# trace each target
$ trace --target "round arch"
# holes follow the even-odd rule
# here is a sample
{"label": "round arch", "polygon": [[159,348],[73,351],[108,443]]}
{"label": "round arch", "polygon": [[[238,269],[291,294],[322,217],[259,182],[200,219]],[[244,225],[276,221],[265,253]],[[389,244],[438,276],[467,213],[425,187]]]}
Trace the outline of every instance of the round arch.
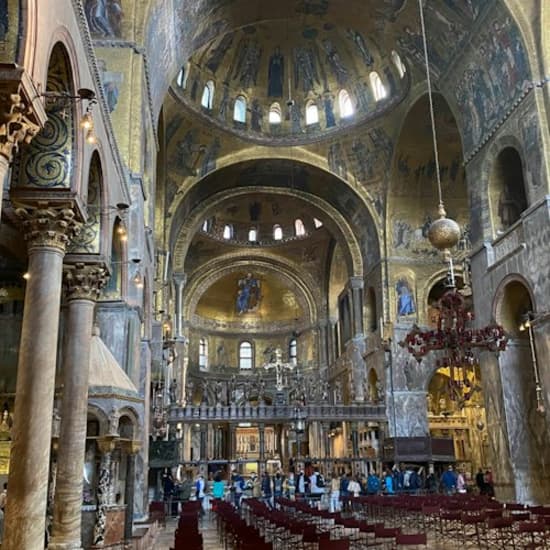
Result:
{"label": "round arch", "polygon": [[295,288],[299,291],[297,298],[302,298],[302,306],[311,324],[319,317],[319,311],[322,307],[322,298],[310,289],[315,289],[315,284],[310,275],[290,262],[283,263],[280,257],[271,257],[263,252],[261,256],[256,254],[249,254],[244,257],[240,252],[221,256],[203,266],[200,274],[190,280],[187,285],[182,309],[183,318],[190,319],[195,309],[201,296],[214,282],[231,273],[249,269],[252,261],[257,268],[267,271],[275,271]]}
{"label": "round arch", "polygon": [[[268,193],[276,195],[286,195],[296,197],[313,206],[318,208],[327,214],[327,219],[324,224],[328,227],[333,226],[342,237],[342,242],[346,243],[346,260],[351,273],[355,276],[363,276],[363,266],[361,249],[354,233],[348,222],[338,210],[323,200],[311,194],[295,189],[284,189],[266,186],[256,186],[255,191]],[[209,218],[211,214],[222,201],[248,194],[251,190],[246,188],[229,189],[216,194],[201,202],[197,207],[186,219],[179,229],[178,234],[172,236],[174,261],[174,271],[184,271],[184,263],[188,249],[195,234],[205,219]]]}

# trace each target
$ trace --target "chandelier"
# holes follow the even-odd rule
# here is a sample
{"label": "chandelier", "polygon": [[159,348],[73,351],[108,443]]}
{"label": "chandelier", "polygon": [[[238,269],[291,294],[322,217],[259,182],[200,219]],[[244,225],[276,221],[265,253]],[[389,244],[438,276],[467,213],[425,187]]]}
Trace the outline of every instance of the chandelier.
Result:
{"label": "chandelier", "polygon": [[493,352],[498,352],[506,349],[508,338],[502,326],[493,324],[477,329],[472,327],[474,315],[467,307],[464,296],[458,291],[454,283],[454,277],[450,277],[452,283],[438,301],[436,308],[440,311],[436,329],[422,331],[416,324],[400,344],[419,362],[428,354],[432,352],[441,352],[436,362],[437,368],[448,368],[450,373],[449,380],[449,396],[451,400],[458,402],[460,408],[470,399],[477,387],[472,384],[475,377],[475,367],[478,366],[477,353],[482,350]]}

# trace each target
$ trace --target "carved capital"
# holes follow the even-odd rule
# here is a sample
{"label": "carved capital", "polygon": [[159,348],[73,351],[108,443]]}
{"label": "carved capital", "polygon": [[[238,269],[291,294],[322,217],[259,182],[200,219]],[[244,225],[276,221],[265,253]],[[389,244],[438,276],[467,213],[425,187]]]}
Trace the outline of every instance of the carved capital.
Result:
{"label": "carved capital", "polygon": [[134,455],[138,453],[141,449],[141,442],[136,440],[129,440],[131,441],[127,441],[121,442],[122,447],[125,452],[130,455]]}
{"label": "carved capital", "polygon": [[64,204],[54,205],[47,202],[38,201],[35,205],[16,205],[15,214],[21,219],[24,232],[24,237],[28,244],[28,249],[46,247],[59,249],[64,254],[70,241],[80,230],[82,223],[75,219],[75,213],[70,204]]}
{"label": "carved capital", "polygon": [[87,300],[96,301],[99,297],[101,290],[105,285],[108,279],[107,271],[103,266],[80,263],[64,265],[64,286],[67,300],[83,299]]}
{"label": "carved capital", "polygon": [[101,437],[96,440],[98,448],[101,454],[105,455],[114,451],[116,443],[116,439],[110,436],[104,436],[106,437]]}
{"label": "carved capital", "polygon": [[19,93],[8,93],[4,92],[0,94],[0,126],[0,155],[4,156],[10,163],[13,155],[17,150],[20,143],[29,143],[36,134],[40,131],[41,127],[36,121],[33,108],[29,105]]}

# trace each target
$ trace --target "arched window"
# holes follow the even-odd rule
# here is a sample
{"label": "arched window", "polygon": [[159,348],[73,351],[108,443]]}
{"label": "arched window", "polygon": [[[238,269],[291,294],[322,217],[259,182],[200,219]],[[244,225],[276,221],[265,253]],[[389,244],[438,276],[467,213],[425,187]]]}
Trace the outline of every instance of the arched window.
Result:
{"label": "arched window", "polygon": [[251,242],[256,242],[257,240],[257,229],[255,228],[251,228],[249,231],[248,236],[248,240]]}
{"label": "arched window", "polygon": [[204,232],[208,232],[209,227],[208,220],[204,220],[203,224],[202,225],[202,231]]}
{"label": "arched window", "polygon": [[233,117],[236,122],[245,123],[246,121],[246,116],[247,102],[245,96],[238,96],[235,101],[234,108],[234,113]]}
{"label": "arched window", "polygon": [[282,114],[280,106],[278,102],[276,102],[271,105],[269,112],[268,119],[270,124],[281,124],[282,120]]}
{"label": "arched window", "polygon": [[388,93],[386,88],[382,82],[381,77],[375,72],[370,73],[370,80],[374,97],[377,102],[387,97]]}
{"label": "arched window", "polygon": [[179,88],[184,89],[185,89],[186,79],[186,74],[185,69],[186,68],[182,67],[179,72],[176,78],[176,84]]}
{"label": "arched window", "polygon": [[309,101],[306,106],[306,125],[317,124],[319,120],[318,108],[315,102]]}
{"label": "arched window", "polygon": [[202,370],[208,370],[208,340],[205,338],[200,338],[199,343],[199,368]]}
{"label": "arched window", "polygon": [[300,219],[296,219],[294,224],[295,226],[295,235],[298,236],[303,236],[306,234],[305,227],[302,220]]}
{"label": "arched window", "polygon": [[282,240],[283,236],[283,231],[281,226],[279,225],[274,225],[273,230],[273,239],[276,240]]}
{"label": "arched window", "polygon": [[233,236],[233,226],[228,224],[224,226],[223,234],[223,238],[227,240],[231,239]]}
{"label": "arched window", "polygon": [[351,116],[354,114],[354,110],[350,95],[345,89],[341,89],[339,93],[338,99],[339,105],[339,109],[341,118],[346,118]]}
{"label": "arched window", "polygon": [[297,362],[297,340],[298,339],[294,338],[290,340],[289,345],[289,351],[288,353],[289,357],[289,361],[294,364],[298,363]]}
{"label": "arched window", "polygon": [[323,224],[319,219],[315,218],[313,218],[315,229],[317,229],[323,226]]}
{"label": "arched window", "polygon": [[206,84],[204,88],[202,97],[201,101],[201,105],[205,108],[211,110],[213,106],[214,92],[215,87],[213,81],[209,80]]}
{"label": "arched window", "polygon": [[406,72],[406,67],[403,62],[398,53],[394,50],[391,54],[391,58],[394,64],[398,71],[400,77],[403,78]]}
{"label": "arched window", "polygon": [[251,343],[247,341],[243,341],[239,346],[239,369],[252,369],[253,363],[253,347]]}

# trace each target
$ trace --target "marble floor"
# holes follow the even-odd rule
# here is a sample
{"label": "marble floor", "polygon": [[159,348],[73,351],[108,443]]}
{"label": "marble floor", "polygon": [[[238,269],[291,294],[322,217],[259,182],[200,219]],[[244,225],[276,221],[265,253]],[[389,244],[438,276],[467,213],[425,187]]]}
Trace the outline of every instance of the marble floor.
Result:
{"label": "marble floor", "polygon": [[[219,541],[219,537],[217,532],[215,518],[207,515],[201,524],[201,531],[203,535],[204,545],[203,550],[223,550],[224,546]],[[154,547],[155,550],[169,550],[174,541],[174,533],[177,523],[177,519],[168,519],[165,528],[161,531]],[[427,548],[434,550],[454,550],[463,549],[463,544],[455,544],[443,543],[440,541],[430,540]]]}

